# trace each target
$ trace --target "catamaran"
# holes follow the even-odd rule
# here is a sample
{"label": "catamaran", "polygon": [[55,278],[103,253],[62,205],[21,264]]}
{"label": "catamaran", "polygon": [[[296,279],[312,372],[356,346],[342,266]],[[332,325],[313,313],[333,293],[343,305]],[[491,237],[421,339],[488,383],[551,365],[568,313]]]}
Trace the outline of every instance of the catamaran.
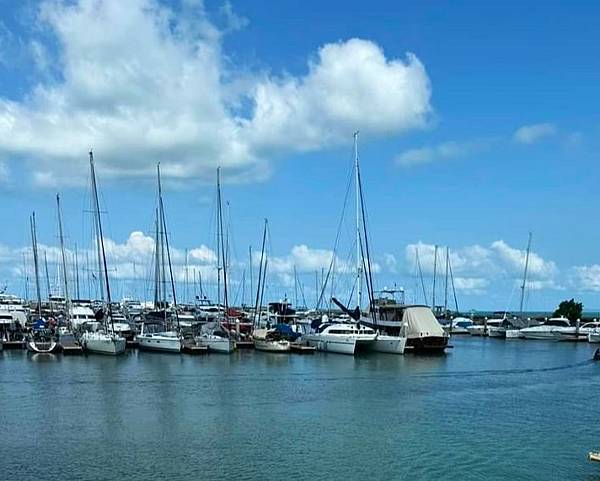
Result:
{"label": "catamaran", "polygon": [[99,281],[102,297],[106,294],[105,308],[100,308],[95,314],[95,319],[100,323],[95,330],[86,330],[81,336],[79,340],[85,352],[101,354],[114,355],[124,354],[126,347],[126,339],[115,333],[112,323],[112,303],[106,256],[100,212],[98,193],[95,172],[93,153],[90,151],[89,155],[92,193],[92,199],[95,217],[94,227],[96,235],[97,252],[98,256],[98,265],[100,274]]}

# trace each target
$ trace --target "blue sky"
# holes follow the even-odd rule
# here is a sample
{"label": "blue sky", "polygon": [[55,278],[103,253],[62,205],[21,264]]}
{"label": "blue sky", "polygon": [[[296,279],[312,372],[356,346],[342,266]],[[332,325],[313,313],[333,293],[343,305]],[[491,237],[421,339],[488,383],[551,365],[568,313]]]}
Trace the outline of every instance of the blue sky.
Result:
{"label": "blue sky", "polygon": [[[180,250],[198,248],[192,261],[210,283],[214,242],[214,172],[217,165],[223,166],[224,196],[231,205],[232,276],[240,282],[249,245],[259,248],[262,218],[268,217],[271,232],[269,291],[272,298],[293,294],[292,269],[296,265],[309,305],[314,297],[314,271],[328,266],[351,165],[352,131],[360,129],[360,153],[378,287],[403,285],[412,300],[414,287],[414,245],[418,245],[430,290],[433,245],[450,246],[461,308],[515,309],[528,231],[533,231],[533,250],[528,309],[550,309],[567,296],[581,299],[588,308],[599,308],[600,264],[597,259],[598,143],[600,128],[596,90],[600,81],[598,25],[600,7],[593,2],[328,2],[180,2],[136,1],[14,2],[0,0],[0,188],[5,226],[0,241],[0,279],[12,292],[23,293],[23,256],[28,244],[28,214],[37,210],[40,243],[56,246],[54,193],[62,192],[69,248],[91,246],[87,216],[87,148],[94,147],[112,250],[113,274],[122,294],[141,294],[143,281],[132,282],[128,266],[135,260],[139,271],[149,272],[150,239],[132,232],[151,233],[156,198],[153,174],[157,160],[162,163],[166,187],[165,199],[173,246]],[[352,247],[349,218],[338,257],[342,265]],[[351,288],[348,279],[337,287],[340,298]],[[55,251],[50,251],[50,271],[55,273]],[[183,280],[183,261],[178,257],[178,274]]]}

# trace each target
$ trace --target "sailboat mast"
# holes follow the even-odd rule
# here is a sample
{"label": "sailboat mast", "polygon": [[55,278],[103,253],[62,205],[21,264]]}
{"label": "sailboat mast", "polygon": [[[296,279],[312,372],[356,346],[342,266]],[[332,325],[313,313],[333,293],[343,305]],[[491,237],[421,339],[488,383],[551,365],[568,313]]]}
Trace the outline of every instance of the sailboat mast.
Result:
{"label": "sailboat mast", "polygon": [[[93,154],[91,150],[89,154],[91,177],[93,198],[95,210],[97,231],[98,235],[99,253],[101,256],[99,259],[99,265],[101,269],[100,275],[104,274],[104,280],[106,288],[106,300],[108,308],[108,313],[112,326],[112,330],[114,334],[114,323],[112,315],[112,303],[106,257],[101,220],[98,194],[96,181]],[[98,280],[101,287],[104,284],[100,278]],[[107,325],[106,316],[104,322],[106,327]]]}
{"label": "sailboat mast", "polygon": [[223,297],[225,308],[225,316],[227,319],[229,305],[228,301],[227,278],[227,249],[225,244],[225,240],[223,232],[223,218],[222,203],[220,183],[220,167],[217,170],[217,186],[218,216],[220,243],[221,243],[220,248],[222,258],[223,278]]}
{"label": "sailboat mast", "polygon": [[356,193],[355,191],[356,203],[356,265],[357,287],[357,304],[360,310],[362,298],[362,287],[361,283],[362,279],[361,245],[360,224],[360,216],[359,169],[358,146],[358,130],[354,134],[354,149],[355,171],[355,185]]}
{"label": "sailboat mast", "polygon": [[51,287],[50,283],[48,266],[47,259],[47,253],[45,249],[44,250],[44,263],[45,275],[48,298],[51,310],[52,312],[52,302],[50,298],[51,294]]}
{"label": "sailboat mast", "polygon": [[434,252],[434,261],[433,278],[433,282],[432,303],[432,309],[435,313],[435,303],[436,287],[437,265],[437,259],[438,247],[439,246],[435,245]]}
{"label": "sailboat mast", "polygon": [[523,316],[523,310],[524,300],[526,285],[528,269],[529,260],[530,252],[532,237],[532,233],[530,232],[528,237],[528,241],[526,255],[524,271],[523,280],[521,287],[521,295],[519,309],[521,319]]}
{"label": "sailboat mast", "polygon": [[41,293],[39,277],[39,269],[38,254],[36,233],[35,212],[33,212],[30,221],[32,244],[33,255],[36,286],[36,290],[38,309],[37,308],[39,319],[42,316],[41,311]]}
{"label": "sailboat mast", "polygon": [[76,287],[76,293],[77,299],[81,299],[80,294],[80,285],[79,272],[78,257],[78,253],[77,244],[75,244],[75,267]]}
{"label": "sailboat mast", "polygon": [[[166,245],[166,250],[169,272],[170,281],[172,294],[174,310],[178,331],[180,327],[178,313],[175,285],[168,238],[167,232],[166,219],[162,195],[162,191],[160,173],[160,162],[157,166],[159,197],[159,208],[161,219],[161,230],[165,236],[161,236],[161,241],[163,238]],[[161,249],[161,254],[163,262],[162,269],[163,267],[163,278],[166,278],[164,268],[164,249]],[[165,308],[166,306],[166,279],[165,280],[164,292],[165,300]],[[165,320],[166,318],[166,307],[165,309]]]}
{"label": "sailboat mast", "polygon": [[59,232],[59,237],[61,250],[63,278],[63,285],[66,310],[66,315],[68,319],[69,314],[70,310],[69,307],[70,302],[68,288],[67,266],[66,259],[63,230],[62,219],[60,204],[60,198],[59,194],[56,195],[57,209],[57,213]]}
{"label": "sailboat mast", "polygon": [[448,286],[449,264],[449,249],[450,248],[446,247],[446,255],[445,276],[444,301],[444,316],[445,318],[447,314],[448,302]]}
{"label": "sailboat mast", "polygon": [[157,310],[159,309],[160,295],[160,257],[159,248],[160,250],[159,229],[158,224],[159,220],[158,207],[155,211],[156,216],[155,221],[155,253],[154,257],[155,267],[154,277],[155,281],[154,286],[154,309]]}

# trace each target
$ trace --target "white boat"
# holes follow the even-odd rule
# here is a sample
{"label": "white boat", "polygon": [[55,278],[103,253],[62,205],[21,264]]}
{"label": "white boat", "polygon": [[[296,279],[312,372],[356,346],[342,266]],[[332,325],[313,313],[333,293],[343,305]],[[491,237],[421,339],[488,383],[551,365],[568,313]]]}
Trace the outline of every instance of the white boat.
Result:
{"label": "white boat", "polygon": [[229,334],[219,323],[213,322],[202,326],[202,329],[199,335],[194,338],[197,345],[207,347],[209,351],[224,353],[232,353],[236,348],[236,341],[230,337]]}
{"label": "white boat", "polygon": [[141,332],[136,337],[139,349],[167,352],[180,353],[182,350],[182,343],[183,339],[179,332],[175,331],[146,332],[146,323],[142,324]]}
{"label": "white boat", "polygon": [[286,352],[290,351],[291,347],[290,341],[281,336],[281,335],[276,329],[266,329],[262,328],[253,330],[252,337],[255,349],[268,352]]}
{"label": "white boat", "polygon": [[594,321],[596,322],[591,322],[585,323],[578,328],[575,326],[560,328],[553,331],[555,338],[560,341],[581,341],[583,342],[588,341],[588,335],[598,329],[600,329],[600,322]]}
{"label": "white boat", "polygon": [[523,337],[523,338],[531,340],[555,340],[554,331],[560,328],[570,327],[570,323],[568,319],[562,317],[558,318],[550,318],[541,325],[525,328],[520,331]]}
{"label": "white boat", "polygon": [[93,311],[90,307],[78,305],[73,305],[70,310],[69,318],[72,328],[76,330],[82,327],[86,323],[97,322]]}
{"label": "white boat", "polygon": [[600,343],[600,329],[596,329],[593,331],[588,333],[588,342],[591,343]]}
{"label": "white boat", "polygon": [[371,328],[365,325],[361,324],[346,322],[329,322],[327,316],[323,316],[325,321],[317,327],[315,331],[302,337],[306,343],[320,351],[353,355],[362,349],[368,350],[377,338],[377,333]]}
{"label": "white boat", "polygon": [[371,351],[383,353],[396,354],[404,354],[406,346],[407,340],[406,336],[395,336],[383,334],[379,333],[376,339],[366,347]]}
{"label": "white boat", "polygon": [[54,353],[59,351],[60,347],[58,343],[54,340],[42,341],[37,341],[31,339],[27,341],[27,347],[28,351],[35,353]]}
{"label": "white boat", "polygon": [[443,325],[443,329],[448,333],[454,335],[469,334],[468,327],[473,325],[473,321],[471,319],[463,317],[457,317],[450,320],[450,323]]}
{"label": "white boat", "polygon": [[85,331],[80,338],[80,342],[85,352],[110,355],[119,355],[124,353],[126,348],[126,339],[114,333],[109,333],[102,331]]}
{"label": "white boat", "polygon": [[[490,329],[493,329],[495,331],[500,327],[504,319],[489,319],[483,324],[474,324],[466,328],[468,332],[471,336],[486,336],[490,335]],[[495,336],[493,337],[499,337],[499,333],[495,332]]]}
{"label": "white boat", "polygon": [[521,329],[513,328],[511,329],[506,329],[505,334],[505,338],[508,339],[519,339],[523,338],[523,334],[521,333]]}

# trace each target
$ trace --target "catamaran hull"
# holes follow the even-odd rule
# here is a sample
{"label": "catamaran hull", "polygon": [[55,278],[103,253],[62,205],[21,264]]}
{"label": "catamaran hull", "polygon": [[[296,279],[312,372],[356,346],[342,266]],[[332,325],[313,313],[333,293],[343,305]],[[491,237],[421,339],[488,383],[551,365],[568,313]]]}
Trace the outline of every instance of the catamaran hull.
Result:
{"label": "catamaran hull", "polygon": [[290,342],[286,340],[264,340],[254,338],[254,346],[256,350],[267,352],[289,352],[291,349]]}
{"label": "catamaran hull", "polygon": [[373,341],[367,346],[370,351],[383,353],[396,354],[402,354],[404,353],[407,341],[408,338],[402,337],[379,335],[376,340]]}
{"label": "catamaran hull", "polygon": [[60,351],[60,345],[54,341],[48,342],[42,342],[29,341],[27,344],[27,348],[29,352],[36,353],[54,353]]}
{"label": "catamaran hull", "polygon": [[126,348],[126,340],[122,338],[117,340],[107,339],[92,339],[83,341],[82,345],[85,352],[98,354],[111,355],[119,355],[124,353]]}
{"label": "catamaran hull", "polygon": [[181,339],[175,338],[170,339],[166,338],[146,337],[142,335],[137,337],[139,349],[164,352],[180,353],[182,349]]}

